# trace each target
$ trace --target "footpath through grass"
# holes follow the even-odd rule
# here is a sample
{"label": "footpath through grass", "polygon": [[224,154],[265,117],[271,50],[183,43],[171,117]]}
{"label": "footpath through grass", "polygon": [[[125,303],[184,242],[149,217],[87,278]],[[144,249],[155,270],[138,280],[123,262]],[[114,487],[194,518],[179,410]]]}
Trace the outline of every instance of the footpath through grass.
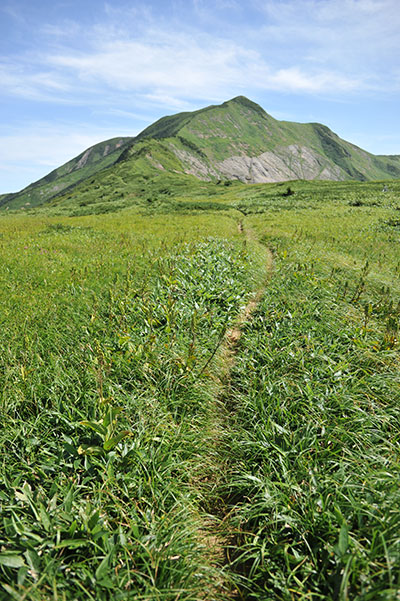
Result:
{"label": "footpath through grass", "polygon": [[[211,199],[179,199],[169,207],[167,198],[149,210],[71,217],[9,215],[0,220],[0,299],[2,304],[0,338],[0,405],[2,461],[0,467],[0,601],[128,601],[132,600],[191,601],[232,598],[232,589],[245,600],[391,601],[400,597],[399,498],[400,434],[399,351],[400,282],[399,231],[400,185],[392,182],[384,194],[380,184],[292,182],[290,196],[286,186],[231,186]],[[273,276],[257,310],[245,324],[223,388],[216,376],[227,375],[218,363],[218,347],[259,284],[264,272],[260,241],[275,252]],[[239,217],[260,242],[244,240],[237,227]],[[208,524],[220,520],[223,525],[213,533]],[[220,548],[225,539],[225,560]]]}
{"label": "footpath through grass", "polygon": [[98,218],[64,221],[11,218],[2,221],[2,325],[0,337],[1,418],[0,555],[0,599],[14,600],[197,599],[214,584],[217,571],[198,536],[201,490],[192,484],[213,470],[209,449],[214,403],[204,383],[210,358],[254,286],[251,252],[238,237],[236,220],[226,217],[216,223],[214,217],[143,218],[133,215],[129,223],[117,216],[106,224]]}
{"label": "footpath through grass", "polygon": [[231,459],[234,464],[226,491],[230,510],[230,525],[237,533],[228,553],[241,581],[243,598],[255,600],[392,600],[400,598],[400,460],[399,285],[397,259],[391,231],[376,235],[379,223],[361,232],[361,220],[334,213],[329,206],[308,215],[291,214],[248,218],[266,242],[275,248],[275,271],[264,299],[253,318],[245,327],[231,377],[231,387],[226,399],[232,409]]}

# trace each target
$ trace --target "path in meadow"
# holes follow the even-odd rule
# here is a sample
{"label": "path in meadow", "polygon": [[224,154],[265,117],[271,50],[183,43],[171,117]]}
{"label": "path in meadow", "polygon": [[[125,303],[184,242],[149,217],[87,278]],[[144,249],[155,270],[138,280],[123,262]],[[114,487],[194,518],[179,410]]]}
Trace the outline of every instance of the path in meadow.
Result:
{"label": "path in meadow", "polygon": [[212,471],[208,473],[203,484],[207,490],[206,495],[210,499],[210,504],[201,518],[202,526],[199,531],[199,538],[205,550],[205,554],[209,562],[220,576],[215,579],[212,589],[204,592],[204,600],[209,601],[240,598],[240,593],[234,583],[230,569],[228,549],[235,537],[229,526],[229,515],[230,511],[220,492],[223,487],[224,478],[229,471],[229,455],[226,442],[229,438],[229,431],[231,427],[231,420],[230,411],[226,403],[229,393],[231,374],[234,365],[243,328],[251,319],[262,298],[273,268],[273,258],[272,253],[266,246],[259,242],[253,230],[245,228],[242,219],[238,225],[238,230],[247,242],[257,245],[258,251],[262,254],[263,274],[261,283],[237,318],[236,323],[226,332],[216,357],[215,363],[218,367],[218,374],[214,381],[215,410],[210,421],[209,437]]}
{"label": "path in meadow", "polygon": [[220,378],[222,386],[226,386],[226,382],[229,381],[229,375],[233,366],[238,344],[240,339],[243,326],[251,320],[252,315],[260,302],[272,271],[273,259],[271,251],[264,245],[258,242],[253,230],[245,228],[240,220],[238,227],[239,232],[245,236],[246,240],[258,243],[261,252],[265,255],[264,267],[265,273],[262,284],[255,292],[238,317],[235,325],[226,332],[221,348],[220,356],[223,368]]}

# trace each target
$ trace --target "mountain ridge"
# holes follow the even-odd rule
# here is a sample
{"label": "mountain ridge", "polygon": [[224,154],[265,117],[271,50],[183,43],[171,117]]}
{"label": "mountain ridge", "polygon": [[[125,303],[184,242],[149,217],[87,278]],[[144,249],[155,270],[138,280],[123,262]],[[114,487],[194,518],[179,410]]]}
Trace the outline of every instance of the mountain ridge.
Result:
{"label": "mountain ridge", "polygon": [[[331,179],[338,180],[349,179],[364,180],[400,176],[400,157],[377,157],[341,139],[325,125],[317,123],[303,124],[276,120],[255,103],[241,95],[218,106],[211,106],[192,113],[183,113],[161,119],[138,135],[138,140],[148,137],[167,140],[173,152],[184,162],[188,159],[188,172],[201,178],[216,177],[235,179],[250,183],[276,182],[291,179]],[[212,168],[208,168],[205,160],[201,166],[186,155],[186,149],[177,144],[178,139],[185,147],[190,146],[198,154],[207,155],[212,164]],[[228,118],[221,128],[217,115],[229,108]],[[234,128],[228,126],[229,114],[235,117]],[[212,138],[212,144],[203,144],[201,140]],[[221,148],[223,139],[228,139],[225,149]],[[201,121],[205,127],[198,126]]]}
{"label": "mountain ridge", "polygon": [[143,169],[149,169],[155,174],[173,172],[195,177],[203,181],[238,180],[245,183],[258,183],[277,182],[298,179],[310,180],[314,179],[343,181],[348,179],[362,181],[400,178],[400,155],[374,155],[341,138],[325,125],[318,123],[300,123],[276,120],[259,105],[244,96],[237,96],[219,105],[212,105],[190,112],[185,112],[163,117],[147,127],[135,137],[122,137],[104,141],[89,148],[36,182],[31,184],[19,192],[0,196],[0,207],[21,208],[41,205],[59,196],[72,191],[81,184],[93,179],[93,184],[100,173],[124,162],[130,163],[132,177]]}

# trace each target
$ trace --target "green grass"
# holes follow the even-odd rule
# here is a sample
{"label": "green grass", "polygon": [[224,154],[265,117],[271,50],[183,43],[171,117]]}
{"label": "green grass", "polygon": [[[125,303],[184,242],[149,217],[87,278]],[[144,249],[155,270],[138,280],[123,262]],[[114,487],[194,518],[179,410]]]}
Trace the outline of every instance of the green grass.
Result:
{"label": "green grass", "polygon": [[2,222],[3,312],[1,343],[1,399],[3,463],[2,467],[0,567],[4,598],[46,599],[56,595],[63,599],[89,598],[102,599],[114,598],[173,599],[194,599],[212,578],[212,569],[201,556],[202,543],[196,540],[197,520],[194,509],[198,495],[188,484],[201,471],[193,456],[203,455],[211,405],[199,387],[205,365],[230,321],[234,318],[251,286],[248,253],[236,239],[234,220],[193,219],[137,218],[129,222],[119,216],[105,223],[98,218],[64,221],[7,219]]}
{"label": "green grass", "polygon": [[392,305],[387,294],[375,295],[370,291],[365,299],[351,302],[358,294],[358,283],[353,277],[347,295],[337,271],[331,275],[311,263],[309,255],[293,252],[292,256],[277,260],[275,277],[251,325],[247,327],[242,343],[243,348],[235,369],[229,402],[234,405],[236,427],[232,439],[233,455],[237,463],[228,486],[234,514],[232,524],[241,531],[231,556],[248,579],[243,584],[251,599],[394,599],[400,588],[398,573],[400,550],[396,527],[400,513],[398,440],[399,436],[400,399],[397,345],[400,310]]}
{"label": "green grass", "polygon": [[[330,186],[330,193],[336,192],[334,201],[302,207],[248,217],[247,224],[252,224],[267,245],[275,248],[275,273],[252,323],[244,331],[227,401],[233,409],[231,448],[233,469],[227,481],[226,493],[231,514],[231,527],[238,532],[229,553],[241,579],[245,599],[300,599],[396,599],[400,590],[399,570],[400,548],[396,525],[400,519],[399,471],[400,401],[399,344],[400,296],[397,222],[387,218],[397,210],[397,188],[382,201],[378,186],[346,186],[346,194]],[[352,208],[356,189],[365,204]]]}
{"label": "green grass", "polygon": [[[399,183],[360,183],[297,182],[253,186],[208,184],[172,175],[168,187],[144,173],[134,192],[140,201],[102,215],[97,202],[81,205],[82,215],[66,216],[77,205],[66,201],[25,215],[5,215],[0,221],[0,298],[2,307],[0,337],[0,402],[2,459],[0,470],[0,600],[170,600],[227,599],[229,589],[237,591],[238,598],[256,600],[394,600],[399,595],[400,552],[397,531],[400,516],[399,479],[399,364],[400,272]],[[274,270],[261,302],[240,338],[234,365],[222,387],[217,375],[224,373],[218,348],[255,289],[259,289],[265,272],[260,244],[274,250]],[[227,562],[209,545],[208,535],[226,546]],[[92,190],[82,188],[81,203],[96,198]],[[126,166],[121,162],[114,172],[124,179]],[[248,238],[237,231],[241,219]],[[101,175],[105,192],[109,173]],[[215,533],[209,525],[221,522]]]}

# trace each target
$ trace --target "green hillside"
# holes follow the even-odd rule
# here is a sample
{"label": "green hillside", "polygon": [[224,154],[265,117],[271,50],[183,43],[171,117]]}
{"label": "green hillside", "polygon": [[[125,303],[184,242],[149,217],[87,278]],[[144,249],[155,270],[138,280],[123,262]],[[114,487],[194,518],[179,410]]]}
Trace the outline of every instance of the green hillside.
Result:
{"label": "green hillside", "polygon": [[[191,113],[183,113],[161,119],[139,134],[138,139],[148,138],[164,139],[189,171],[193,171],[199,177],[221,177],[239,179],[253,183],[265,181],[281,181],[287,179],[349,179],[364,180],[400,177],[400,157],[376,157],[341,139],[328,128],[320,124],[300,124],[275,120],[258,105],[244,97],[240,96],[218,106],[213,106]],[[263,157],[264,161],[272,166],[270,173],[252,174],[250,165],[247,176],[239,171],[246,163],[260,157],[265,153],[272,153],[276,156]],[[234,156],[235,164],[228,164]]]}
{"label": "green hillside", "polygon": [[[276,121],[256,104],[243,97],[238,97],[218,107],[211,107],[193,114],[190,120],[186,114],[181,120],[181,128],[177,128],[178,119],[175,120],[174,137],[168,141],[171,147],[188,169],[200,177],[204,176],[198,162],[202,164],[207,175],[256,183],[294,179],[324,179],[343,180],[348,179],[365,180],[400,177],[400,157],[376,157],[341,139],[325,126],[318,124],[301,124]],[[147,133],[160,137],[164,130],[162,121]]]}
{"label": "green hillside", "polygon": [[77,207],[112,202],[115,211],[117,199],[121,208],[151,196],[161,190],[168,190],[169,195],[174,195],[174,181],[180,190],[198,188],[200,184],[238,181],[248,184],[279,182],[293,180],[354,180],[361,181],[395,179],[400,177],[400,156],[375,156],[340,138],[326,126],[317,123],[303,124],[275,120],[258,105],[242,95],[218,106],[210,106],[194,112],[186,112],[162,118],[144,130],[135,138],[115,139],[96,145],[42,179],[19,192],[0,198],[0,207],[14,209],[37,207],[48,202],[58,205]]}
{"label": "green hillside", "polygon": [[113,138],[91,147],[76,157],[39,180],[31,184],[18,193],[2,195],[0,199],[0,207],[8,207],[13,209],[25,207],[34,207],[43,204],[55,196],[87,179],[91,178],[100,171],[112,165],[116,162],[127,145],[132,142],[133,138]]}

